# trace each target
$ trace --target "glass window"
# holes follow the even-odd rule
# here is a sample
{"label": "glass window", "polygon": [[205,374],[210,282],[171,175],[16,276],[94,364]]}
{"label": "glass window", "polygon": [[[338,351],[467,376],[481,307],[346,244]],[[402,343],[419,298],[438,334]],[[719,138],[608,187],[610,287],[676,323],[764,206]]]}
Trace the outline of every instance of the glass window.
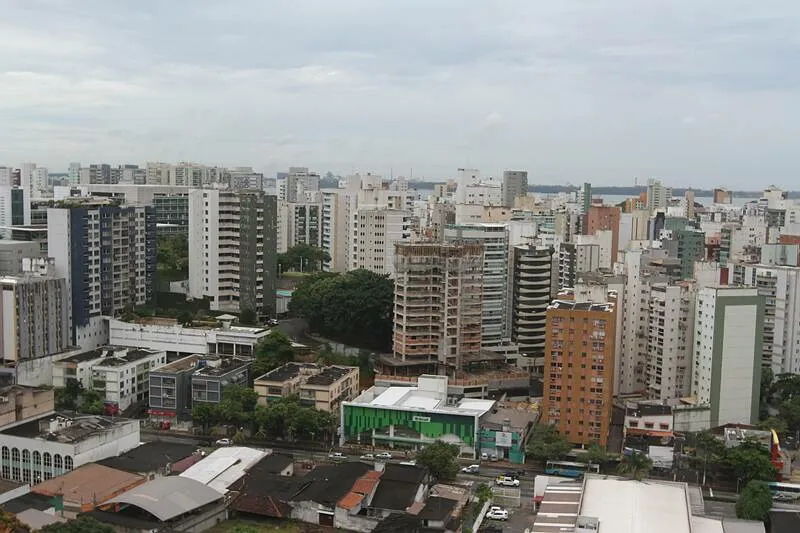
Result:
{"label": "glass window", "polygon": [[73,469],[73,459],[71,456],[67,455],[65,457],[64,455],[64,460],[65,470],[70,471]]}
{"label": "glass window", "polygon": [[16,463],[20,462],[20,453],[19,449],[15,447],[16,448],[12,448],[11,453],[11,460]]}
{"label": "glass window", "polygon": [[30,451],[26,449],[22,451],[22,462],[25,464],[30,464],[31,458]]}
{"label": "glass window", "polygon": [[43,455],[43,463],[45,467],[49,469],[52,465],[52,459],[50,453],[46,452]]}
{"label": "glass window", "polygon": [[32,456],[33,458],[33,465],[36,466],[40,466],[42,463],[41,455],[39,451],[34,451]]}
{"label": "glass window", "polygon": [[5,461],[9,461],[10,459],[10,454],[9,449],[7,446],[3,446],[2,449],[2,460]]}
{"label": "glass window", "polygon": [[57,470],[62,470],[63,468],[63,463],[62,456],[59,454],[55,454],[53,458],[54,460],[54,468]]}

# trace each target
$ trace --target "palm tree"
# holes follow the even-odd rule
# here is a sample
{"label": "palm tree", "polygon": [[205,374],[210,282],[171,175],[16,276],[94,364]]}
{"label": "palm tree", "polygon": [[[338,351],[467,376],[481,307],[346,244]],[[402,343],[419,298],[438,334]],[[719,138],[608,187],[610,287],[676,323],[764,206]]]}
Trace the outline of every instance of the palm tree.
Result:
{"label": "palm tree", "polygon": [[649,457],[643,453],[634,451],[632,454],[623,458],[618,467],[618,473],[630,477],[639,481],[645,477],[653,467],[653,463]]}

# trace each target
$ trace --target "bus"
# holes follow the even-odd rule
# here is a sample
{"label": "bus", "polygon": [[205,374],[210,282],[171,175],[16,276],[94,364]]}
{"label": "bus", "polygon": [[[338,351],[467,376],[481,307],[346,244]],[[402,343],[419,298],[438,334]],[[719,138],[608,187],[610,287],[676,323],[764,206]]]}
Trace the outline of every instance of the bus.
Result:
{"label": "bus", "polygon": [[772,494],[773,500],[777,502],[791,502],[800,500],[800,484],[777,482],[766,483]]}
{"label": "bus", "polygon": [[547,461],[545,469],[545,474],[550,475],[574,478],[578,478],[582,476],[587,472],[595,473],[599,473],[599,465],[595,464],[561,461]]}

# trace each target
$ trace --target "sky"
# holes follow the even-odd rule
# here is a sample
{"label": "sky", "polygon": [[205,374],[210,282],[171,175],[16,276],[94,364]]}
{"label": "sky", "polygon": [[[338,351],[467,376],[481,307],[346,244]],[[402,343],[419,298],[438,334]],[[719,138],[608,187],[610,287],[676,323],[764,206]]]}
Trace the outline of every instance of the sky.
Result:
{"label": "sky", "polygon": [[799,190],[800,88],[800,2],[785,0],[758,2],[735,0],[480,0],[0,0],[0,165],[18,166],[26,160],[64,172],[70,161],[143,164],[147,161],[189,161],[228,166],[252,166],[271,174],[295,165],[344,175],[356,171],[434,179],[453,177],[458,167],[479,168],[484,175],[499,175],[505,169],[528,169],[530,184],[559,184],[632,185],[654,176],[673,186],[726,187],[757,190],[770,183]]}

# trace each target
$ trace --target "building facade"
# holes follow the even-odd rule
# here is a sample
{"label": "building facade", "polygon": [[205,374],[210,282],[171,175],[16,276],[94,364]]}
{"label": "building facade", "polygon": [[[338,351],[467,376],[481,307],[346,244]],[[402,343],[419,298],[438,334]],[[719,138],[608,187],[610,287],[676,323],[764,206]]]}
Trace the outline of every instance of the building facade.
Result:
{"label": "building facade", "polygon": [[648,345],[646,374],[647,398],[664,400],[688,396],[691,392],[691,383],[694,337],[693,333],[694,321],[695,289],[691,284],[669,285],[661,282],[650,287],[648,322]]}
{"label": "building facade", "polygon": [[759,410],[761,365],[763,356],[764,314],[765,297],[758,294],[757,288],[743,288],[727,286],[701,287],[698,292],[695,316],[695,337],[694,370],[692,380],[692,393],[700,404],[710,405],[712,427],[729,423],[754,424],[758,421]]}
{"label": "building facade", "polygon": [[598,303],[554,300],[547,312],[547,328],[542,416],[544,422],[555,424],[568,441],[575,444],[588,444],[594,442],[603,447],[607,445],[610,427],[613,393],[616,315],[616,306],[614,302]]}
{"label": "building facade", "polygon": [[47,210],[48,254],[55,259],[55,274],[65,279],[70,300],[70,318],[72,326],[71,343],[86,349],[107,343],[107,331],[104,316],[116,316],[127,308],[143,305],[152,299],[156,274],[156,233],[152,207],[122,207],[111,201],[100,201],[89,199],[68,199],[58,206]]}
{"label": "building facade", "polygon": [[394,277],[395,249],[395,244],[409,241],[411,234],[411,217],[409,212],[400,210],[384,209],[359,209],[357,217],[358,221],[358,229],[355,260],[350,269],[364,269]]}
{"label": "building facade", "polygon": [[549,247],[525,245],[512,247],[511,329],[511,341],[519,346],[521,356],[529,358],[532,365],[543,371],[546,340],[546,313],[551,301],[553,248]]}
{"label": "building facade", "polygon": [[504,206],[514,207],[516,198],[527,196],[528,188],[528,171],[510,171],[504,171],[503,176],[502,193]]}

